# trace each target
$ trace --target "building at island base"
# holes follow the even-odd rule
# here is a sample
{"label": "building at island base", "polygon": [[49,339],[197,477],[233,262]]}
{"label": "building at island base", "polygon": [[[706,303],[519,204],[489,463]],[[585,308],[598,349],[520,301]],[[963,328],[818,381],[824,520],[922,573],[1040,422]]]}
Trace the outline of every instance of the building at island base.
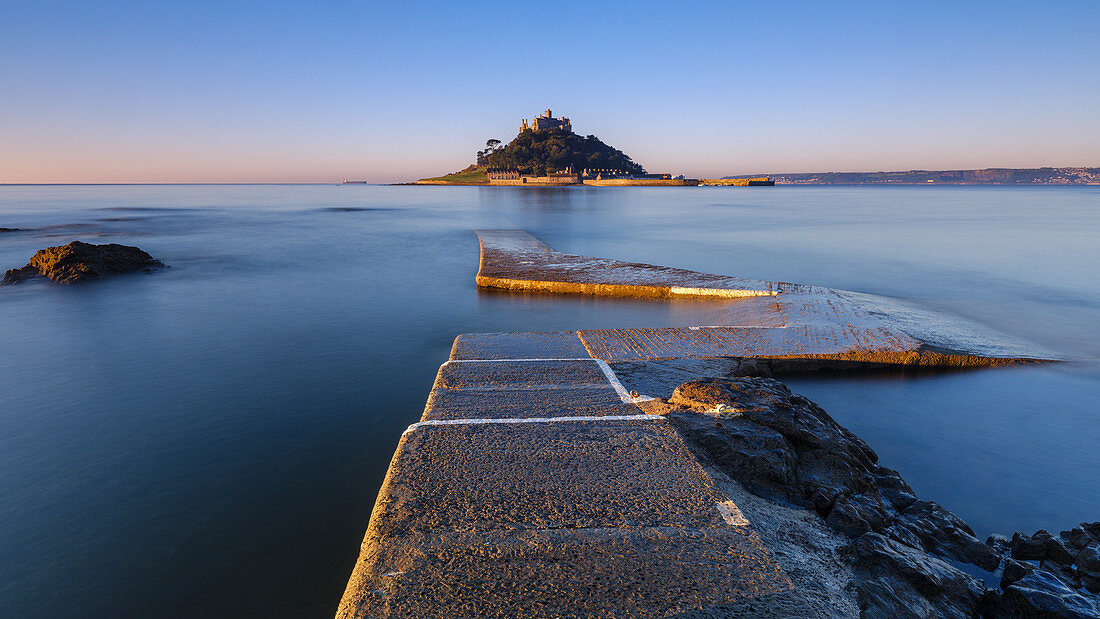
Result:
{"label": "building at island base", "polygon": [[555,172],[542,176],[531,174],[524,174],[517,170],[509,169],[489,169],[487,173],[490,185],[515,186],[563,186],[580,184],[578,175],[570,171]]}
{"label": "building at island base", "polygon": [[688,179],[681,175],[673,177],[669,174],[616,175],[586,170],[578,175],[568,171],[557,172],[542,176],[522,173],[516,170],[491,170],[487,173],[490,185],[519,186],[566,186],[575,185],[598,186],[709,186],[732,187],[772,187],[776,182],[767,177],[739,179]]}
{"label": "building at island base", "polygon": [[562,186],[579,185],[602,186],[694,186],[699,184],[698,179],[685,179],[682,175],[674,177],[670,174],[613,175],[591,174],[587,171],[576,173],[568,170],[555,172],[544,175],[524,174],[517,170],[492,169],[487,172],[490,185],[515,186]]}
{"label": "building at island base", "polygon": [[560,186],[579,185],[602,186],[694,186],[699,184],[698,179],[686,179],[683,175],[675,176],[668,174],[630,174],[620,170],[603,169],[593,170],[584,170],[578,173],[569,168],[544,175],[527,174],[515,169],[488,169],[487,174],[490,185],[515,186]]}

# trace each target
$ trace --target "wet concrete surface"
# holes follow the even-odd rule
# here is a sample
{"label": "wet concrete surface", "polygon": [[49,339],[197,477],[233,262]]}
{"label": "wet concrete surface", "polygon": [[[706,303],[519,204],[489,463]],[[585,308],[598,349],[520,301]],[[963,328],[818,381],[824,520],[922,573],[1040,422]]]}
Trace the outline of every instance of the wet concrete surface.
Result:
{"label": "wet concrete surface", "polygon": [[657,417],[651,419],[542,424],[490,424],[427,426],[408,434],[391,467],[392,483],[377,531],[383,535],[456,529],[463,530],[544,529],[609,527],[674,526],[711,527],[724,523],[716,506],[724,500],[666,421]]}
{"label": "wet concrete surface", "polygon": [[[753,357],[812,360],[804,369],[867,367],[887,365],[908,365],[932,367],[971,367],[1050,358],[1042,351],[1016,342],[992,346],[988,337],[961,321],[948,320],[870,296],[811,285],[739,279],[685,270],[565,254],[555,251],[522,230],[477,231],[481,246],[481,265],[477,279],[479,286],[566,293],[614,296],[675,296],[677,291],[696,290],[702,297],[717,289],[756,292],[739,298],[719,299],[727,305],[722,324],[687,327],[581,330],[578,334],[590,356],[610,362],[621,361],[688,358]],[[801,369],[788,362],[783,367]]]}
{"label": "wet concrete surface", "polygon": [[540,290],[550,292],[645,297],[696,296],[730,298],[775,295],[774,284],[764,281],[701,273],[668,267],[561,253],[554,250],[541,241],[522,230],[486,230],[477,232],[481,245],[481,262],[476,281],[480,286],[516,290]]}
{"label": "wet concrete surface", "polygon": [[478,418],[485,419],[536,417],[540,418],[590,416],[595,417],[639,414],[639,410],[631,404],[624,404],[612,388],[560,388],[561,389],[501,390],[462,390],[436,389],[432,391],[423,418],[427,420],[462,419]]}
{"label": "wet concrete surface", "polygon": [[595,361],[590,359],[564,360],[526,360],[518,361],[494,360],[459,362],[448,362],[440,368],[435,384],[435,388],[460,389],[519,389],[598,386],[611,388],[608,379]]}
{"label": "wet concrete surface", "polygon": [[797,325],[780,328],[703,327],[693,328],[613,329],[580,331],[580,336],[594,357],[612,361],[644,359],[727,357],[771,357],[787,355],[836,354],[848,352],[901,351],[917,350],[919,343],[903,334],[892,333],[884,329],[854,329],[850,327]]}
{"label": "wet concrete surface", "polygon": [[585,358],[590,356],[575,331],[547,333],[531,332],[461,334],[455,339],[450,356],[451,360],[482,359]]}
{"label": "wet concrete surface", "polygon": [[[440,368],[423,415],[422,420],[534,418],[637,415],[641,412],[630,402],[624,401],[623,395],[608,378],[598,360],[585,359],[537,360],[510,359],[449,361]],[[534,354],[544,354],[536,346]]]}
{"label": "wet concrete surface", "polygon": [[520,530],[503,534],[488,532],[446,532],[434,537],[389,540],[373,558],[378,571],[355,582],[358,593],[345,597],[339,617],[554,617],[682,617],[756,600],[770,606],[769,596],[790,591],[789,582],[773,562],[762,560],[766,552],[755,533],[734,528],[701,530],[675,527],[614,528]]}

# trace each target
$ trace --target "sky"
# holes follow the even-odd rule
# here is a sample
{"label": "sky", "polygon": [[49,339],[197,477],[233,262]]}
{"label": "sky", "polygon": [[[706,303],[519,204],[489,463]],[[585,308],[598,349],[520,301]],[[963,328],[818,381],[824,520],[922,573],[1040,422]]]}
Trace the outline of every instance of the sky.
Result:
{"label": "sky", "polygon": [[255,2],[65,2],[0,0],[0,182],[289,182],[358,179],[380,182],[410,180],[465,168],[488,138],[512,140],[522,118],[532,118],[548,108],[571,119],[576,133],[596,135],[651,170],[699,177],[759,173],[1100,165],[1100,2],[732,2]]}

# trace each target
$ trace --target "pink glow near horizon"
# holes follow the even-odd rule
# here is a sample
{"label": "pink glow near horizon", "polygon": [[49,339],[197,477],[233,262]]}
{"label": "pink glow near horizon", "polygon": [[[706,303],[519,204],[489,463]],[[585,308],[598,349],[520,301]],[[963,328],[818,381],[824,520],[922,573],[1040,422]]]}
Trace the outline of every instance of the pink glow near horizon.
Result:
{"label": "pink glow near horizon", "polygon": [[[510,141],[520,120],[548,107],[571,118],[576,132],[597,135],[650,170],[704,177],[754,173],[1063,166],[1100,166],[1100,123],[1097,119],[1100,3],[1075,1],[1035,7],[987,3],[841,6],[794,1],[778,16],[716,1],[681,14],[639,4],[631,10],[566,2],[560,10],[585,14],[566,29],[528,19],[533,7],[517,5],[374,5],[274,7],[261,13],[243,7],[200,2],[182,6],[113,7],[78,3],[27,3],[9,8],[0,24],[0,83],[7,84],[0,121],[0,182],[186,182],[403,181],[460,170],[489,137]],[[622,58],[603,70],[586,70],[593,58]],[[734,28],[748,18],[762,27]]]}

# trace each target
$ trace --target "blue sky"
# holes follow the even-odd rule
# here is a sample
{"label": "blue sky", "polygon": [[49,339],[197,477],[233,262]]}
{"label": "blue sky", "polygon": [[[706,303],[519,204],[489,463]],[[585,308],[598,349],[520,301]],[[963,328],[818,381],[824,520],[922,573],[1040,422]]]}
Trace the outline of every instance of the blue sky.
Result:
{"label": "blue sky", "polygon": [[548,107],[571,118],[576,132],[597,135],[652,170],[703,176],[759,172],[1100,165],[1100,2],[828,3],[819,2],[577,3],[463,3],[19,2],[0,0],[0,182],[107,181],[324,181],[350,177],[381,181],[405,180],[463,168],[488,138],[512,139],[520,120]]}

